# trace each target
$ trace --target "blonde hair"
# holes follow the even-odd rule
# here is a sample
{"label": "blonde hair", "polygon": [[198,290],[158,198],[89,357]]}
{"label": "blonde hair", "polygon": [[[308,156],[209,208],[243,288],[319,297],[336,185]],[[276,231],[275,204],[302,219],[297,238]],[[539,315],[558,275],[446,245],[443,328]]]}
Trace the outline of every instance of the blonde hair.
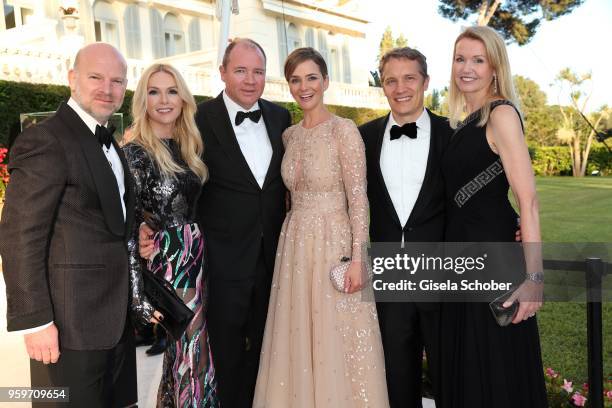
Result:
{"label": "blonde hair", "polygon": [[[488,27],[482,26],[473,26],[465,29],[457,38],[454,45],[453,56],[452,60],[454,65],[457,42],[465,38],[473,39],[480,41],[485,47],[487,60],[494,72],[494,79],[491,83],[489,89],[489,100],[483,105],[480,119],[477,125],[481,127],[487,123],[491,110],[490,104],[493,100],[500,99],[506,99],[513,103],[517,110],[519,109],[519,101],[513,83],[509,61],[506,48],[503,40],[499,34],[494,30]],[[465,113],[465,99],[455,82],[453,70],[451,76],[449,92],[449,120],[452,128],[456,128],[458,123]],[[497,92],[495,92],[495,81],[496,83]]]}
{"label": "blonde hair", "polygon": [[195,173],[203,183],[208,177],[208,170],[201,158],[204,148],[201,136],[194,119],[196,108],[195,100],[179,72],[169,64],[154,64],[144,71],[139,81],[133,96],[132,105],[133,122],[127,142],[133,142],[141,145],[159,167],[161,174],[172,177],[185,170],[175,162],[168,147],[153,132],[147,112],[147,90],[149,81],[152,75],[159,72],[164,72],[172,76],[176,83],[178,94],[183,101],[182,112],[176,120],[172,136],[180,148],[181,156],[191,171]]}

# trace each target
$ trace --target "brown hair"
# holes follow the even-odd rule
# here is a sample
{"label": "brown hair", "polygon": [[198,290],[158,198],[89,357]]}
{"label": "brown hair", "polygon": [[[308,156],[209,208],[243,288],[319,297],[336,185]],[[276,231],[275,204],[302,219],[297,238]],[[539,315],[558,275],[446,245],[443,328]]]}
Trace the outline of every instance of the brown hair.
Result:
{"label": "brown hair", "polygon": [[253,40],[248,38],[234,38],[229,44],[226,48],[223,56],[222,63],[222,67],[226,68],[230,58],[231,51],[239,44],[243,44],[251,48],[256,49],[260,51],[264,58],[264,66],[265,66],[267,59],[265,52],[259,43]]}
{"label": "brown hair", "polygon": [[407,59],[413,61],[417,61],[419,65],[419,71],[424,78],[428,78],[426,57],[419,51],[415,49],[408,47],[401,47],[392,49],[385,53],[381,58],[379,64],[379,71],[381,80],[385,79],[384,78],[384,68],[387,62],[392,58],[397,59]]}
{"label": "brown hair", "polygon": [[303,48],[298,48],[291,52],[287,58],[284,65],[284,74],[287,82],[293,73],[298,65],[309,60],[314,62],[318,66],[324,79],[328,76],[328,69],[324,59],[320,53],[311,47],[301,47]]}

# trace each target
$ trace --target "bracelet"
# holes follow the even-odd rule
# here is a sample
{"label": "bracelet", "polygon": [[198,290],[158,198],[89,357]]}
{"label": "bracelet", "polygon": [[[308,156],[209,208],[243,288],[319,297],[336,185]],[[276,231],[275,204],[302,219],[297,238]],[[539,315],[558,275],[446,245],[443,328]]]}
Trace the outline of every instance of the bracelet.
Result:
{"label": "bracelet", "polygon": [[540,272],[535,272],[537,273],[526,273],[526,280],[528,280],[537,283],[543,283],[544,281],[544,273]]}

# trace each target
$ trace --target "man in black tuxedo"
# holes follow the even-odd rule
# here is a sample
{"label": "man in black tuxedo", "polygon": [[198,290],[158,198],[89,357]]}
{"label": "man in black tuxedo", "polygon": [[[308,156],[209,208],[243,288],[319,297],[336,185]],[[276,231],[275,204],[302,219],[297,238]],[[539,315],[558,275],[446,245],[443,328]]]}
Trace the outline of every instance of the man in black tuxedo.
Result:
{"label": "man in black tuxedo", "polygon": [[9,331],[22,331],[31,361],[31,387],[69,387],[70,403],[44,404],[33,406],[124,407],[137,402],[135,359],[132,330],[128,320],[128,254],[126,244],[133,220],[134,196],[130,174],[123,154],[106,125],[110,116],[122,106],[126,85],[126,62],[119,52],[108,44],[96,43],[79,50],[69,74],[71,98],[49,119],[24,131],[16,140],[10,152],[9,170],[11,174],[0,229],[0,245],[7,291],[7,318]]}
{"label": "man in black tuxedo", "polygon": [[[209,179],[203,187],[198,206],[198,219],[207,242],[207,262],[205,268],[209,282],[207,322],[221,405],[225,407],[251,407],[254,394],[278,238],[285,215],[285,189],[280,172],[283,150],[281,135],[292,122],[288,111],[261,98],[265,84],[266,56],[260,45],[249,39],[236,39],[228,45],[220,69],[221,77],[225,84],[225,90],[215,98],[199,105],[196,115],[196,122],[204,140],[204,159],[209,171]],[[151,232],[142,225],[140,240],[142,256],[148,256],[151,242],[145,238]]]}
{"label": "man in black tuxedo", "polygon": [[[368,195],[370,206],[370,237],[372,242],[396,242],[402,246],[407,242],[443,242],[444,228],[444,187],[439,165],[441,155],[448,142],[451,132],[447,119],[438,116],[423,107],[424,94],[429,82],[426,59],[419,51],[405,47],[391,50],[382,57],[379,66],[383,90],[389,102],[391,113],[368,123],[359,128],[365,143],[367,167]],[[391,407],[421,407],[421,372],[423,346],[427,353],[430,374],[435,393],[438,387],[439,369],[439,303],[388,303],[378,302],[377,307],[385,357],[387,382]]]}

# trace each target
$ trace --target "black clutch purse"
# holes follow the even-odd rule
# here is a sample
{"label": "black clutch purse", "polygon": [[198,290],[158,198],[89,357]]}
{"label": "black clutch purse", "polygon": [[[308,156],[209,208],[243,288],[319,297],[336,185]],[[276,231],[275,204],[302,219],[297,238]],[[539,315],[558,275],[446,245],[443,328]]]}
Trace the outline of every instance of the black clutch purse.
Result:
{"label": "black clutch purse", "polygon": [[519,306],[519,302],[515,301],[507,308],[503,307],[504,302],[511,296],[514,290],[507,292],[492,301],[489,306],[494,318],[499,326],[504,327],[510,324],[518,311]]}
{"label": "black clutch purse", "polygon": [[180,297],[176,293],[174,289],[170,283],[162,278],[145,269],[142,273],[144,285],[144,290],[149,301],[156,310],[162,313],[164,319],[159,322],[174,341],[178,341],[184,333],[195,313],[188,308]]}

